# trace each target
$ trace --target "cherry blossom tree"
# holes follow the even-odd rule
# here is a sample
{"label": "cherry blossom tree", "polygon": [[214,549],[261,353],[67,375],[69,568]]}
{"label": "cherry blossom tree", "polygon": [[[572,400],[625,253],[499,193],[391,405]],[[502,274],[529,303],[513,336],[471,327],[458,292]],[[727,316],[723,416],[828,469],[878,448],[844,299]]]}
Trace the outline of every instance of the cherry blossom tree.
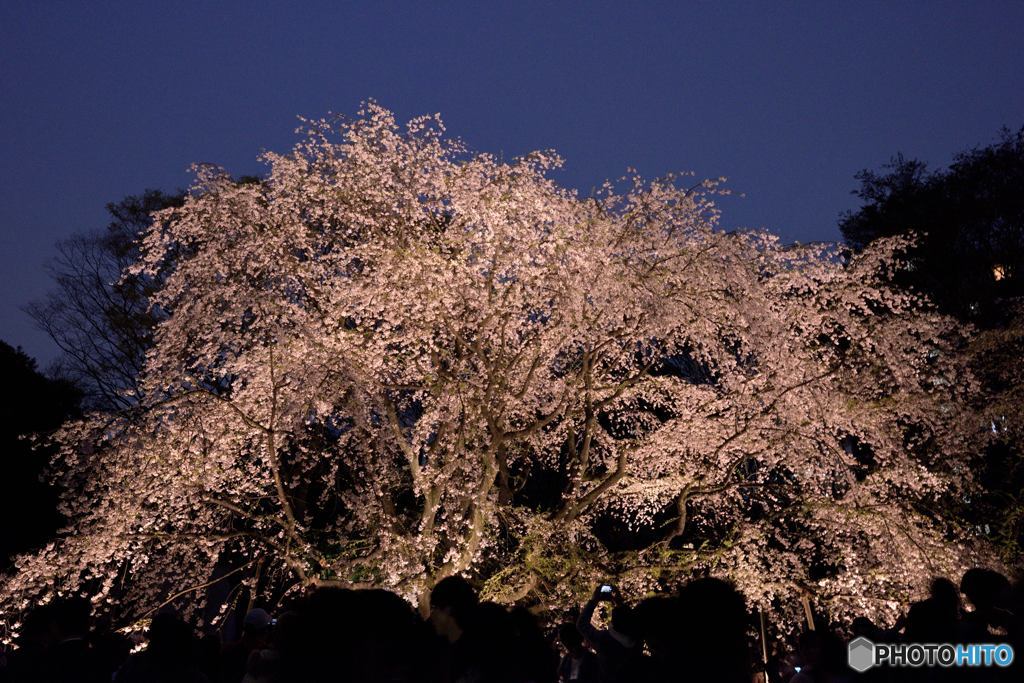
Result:
{"label": "cherry blossom tree", "polygon": [[924,301],[885,284],[909,243],[903,237],[880,241],[856,256],[829,246],[784,246],[767,233],[723,233],[713,201],[720,184],[626,178],[585,199],[549,178],[561,159],[540,151],[510,162],[468,152],[431,116],[399,126],[390,112],[371,103],[354,120],[312,122],[292,154],[266,154],[269,171],[261,183],[236,183],[222,170],[202,166],[187,202],[159,213],[132,271],[162,283],[152,300],[162,314],[139,383],[144,401],[129,410],[68,423],[58,436],[65,514],[74,521],[59,541],[20,562],[1,590],[7,620],[33,601],[78,590],[128,620],[171,600],[196,604],[209,584],[232,573],[246,589],[277,596],[314,585],[384,586],[416,601],[448,574],[471,574],[491,599],[563,609],[609,575],[634,597],[705,571],[731,577],[754,605],[789,610],[806,594],[838,614],[887,614],[935,573],[957,573],[989,552],[939,511],[943,499],[970,491],[973,452],[961,409],[975,383],[955,357],[956,330]]}

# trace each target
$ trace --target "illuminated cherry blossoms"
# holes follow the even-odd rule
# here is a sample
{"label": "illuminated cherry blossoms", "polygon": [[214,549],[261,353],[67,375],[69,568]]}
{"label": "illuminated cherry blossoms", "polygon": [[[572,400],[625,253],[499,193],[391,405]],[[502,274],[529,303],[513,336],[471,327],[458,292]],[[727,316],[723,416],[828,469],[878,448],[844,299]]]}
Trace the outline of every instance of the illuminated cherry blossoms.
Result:
{"label": "illuminated cherry blossoms", "polygon": [[163,280],[154,304],[162,319],[144,371],[139,407],[119,415],[98,414],[64,427],[58,461],[71,526],[56,544],[18,561],[18,573],[0,584],[4,620],[57,592],[85,591],[121,619],[137,618],[175,596],[182,605],[202,603],[211,580],[222,576],[273,597],[321,583],[386,586],[415,601],[443,576],[463,572],[482,581],[487,598],[565,608],[609,575],[634,599],[703,571],[732,578],[754,606],[787,611],[805,595],[834,614],[888,615],[934,574],[956,575],[986,555],[968,533],[942,514],[948,502],[971,492],[972,424],[963,407],[975,384],[954,358],[955,327],[920,301],[885,284],[905,244],[890,240],[854,257],[827,247],[783,246],[771,235],[716,230],[715,182],[688,187],[672,178],[646,183],[632,177],[585,200],[548,179],[559,157],[539,152],[511,162],[465,152],[432,116],[399,127],[390,112],[370,103],[358,118],[340,123],[314,122],[291,155],[266,154],[269,171],[262,183],[236,183],[222,170],[203,167],[185,206],[165,211],[146,238],[139,270]]}

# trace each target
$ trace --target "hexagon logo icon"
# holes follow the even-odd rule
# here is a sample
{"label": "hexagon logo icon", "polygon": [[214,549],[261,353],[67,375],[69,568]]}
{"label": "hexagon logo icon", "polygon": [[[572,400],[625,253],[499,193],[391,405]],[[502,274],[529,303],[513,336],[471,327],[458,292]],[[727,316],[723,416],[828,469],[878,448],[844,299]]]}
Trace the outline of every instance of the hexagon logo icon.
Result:
{"label": "hexagon logo icon", "polygon": [[863,637],[859,637],[849,642],[848,647],[848,665],[854,670],[860,673],[864,672],[871,668],[874,664],[874,643]]}

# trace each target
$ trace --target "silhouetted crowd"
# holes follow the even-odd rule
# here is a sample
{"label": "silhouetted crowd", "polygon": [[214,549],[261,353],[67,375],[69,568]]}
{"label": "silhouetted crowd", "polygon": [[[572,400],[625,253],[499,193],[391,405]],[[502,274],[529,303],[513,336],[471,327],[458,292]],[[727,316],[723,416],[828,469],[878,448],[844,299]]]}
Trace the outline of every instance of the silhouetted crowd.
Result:
{"label": "silhouetted crowd", "polygon": [[847,641],[860,634],[877,643],[1010,643],[1021,654],[1021,590],[995,571],[974,568],[966,573],[958,587],[946,579],[935,579],[929,598],[913,604],[893,627],[886,629],[861,616],[845,629],[832,629],[820,615],[801,626],[794,650],[774,649],[787,642],[770,636],[765,643],[740,594],[727,582],[709,577],[689,582],[674,595],[653,596],[629,606],[613,585],[599,586],[576,618],[546,633],[528,609],[480,601],[472,586],[460,577],[447,577],[433,588],[426,620],[407,602],[389,591],[323,588],[305,596],[275,618],[261,608],[246,613],[239,638],[223,645],[217,634],[200,637],[176,612],[165,608],[153,617],[142,644],[92,621],[89,601],[70,599],[44,605],[32,612],[21,627],[17,649],[0,656],[0,682],[235,683],[403,682],[414,683],[615,683],[677,681],[744,683],[837,683],[859,679],[871,681],[1022,681],[1019,663],[1009,669],[874,669],[859,675],[847,666]]}

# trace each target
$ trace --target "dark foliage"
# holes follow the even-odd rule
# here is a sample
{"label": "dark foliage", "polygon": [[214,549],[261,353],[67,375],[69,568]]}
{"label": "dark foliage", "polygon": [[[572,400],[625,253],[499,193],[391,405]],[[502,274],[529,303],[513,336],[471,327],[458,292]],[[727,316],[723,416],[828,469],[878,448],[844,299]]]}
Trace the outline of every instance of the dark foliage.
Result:
{"label": "dark foliage", "polygon": [[34,302],[26,309],[38,326],[50,336],[63,353],[54,373],[67,378],[83,388],[86,407],[104,409],[124,408],[133,404],[137,381],[157,316],[149,310],[149,297],[158,284],[147,277],[126,274],[124,270],[138,260],[138,237],[152,224],[151,212],[183,205],[184,193],[167,194],[157,190],[146,190],[141,195],[129,196],[106,207],[112,219],[105,230],[80,233],[58,244],[58,256],[51,266],[55,287],[42,301]]}
{"label": "dark foliage", "polygon": [[921,236],[920,243],[912,255],[912,269],[899,275],[902,283],[925,292],[945,311],[984,326],[1002,322],[1000,299],[1021,294],[1021,279],[1024,273],[1024,128],[1014,133],[1004,129],[998,142],[958,154],[948,169],[930,172],[922,161],[896,156],[880,174],[867,169],[856,175],[862,186],[854,192],[865,204],[859,209],[841,216],[840,230],[849,245],[859,250],[877,238],[914,232]]}
{"label": "dark foliage", "polygon": [[45,434],[57,428],[63,421],[77,412],[80,396],[78,390],[67,381],[49,379],[38,372],[35,361],[19,349],[0,341],[0,374],[4,379],[8,401],[0,419],[0,532],[0,573],[6,571],[14,554],[31,550],[52,537],[62,520],[56,510],[56,491],[40,480],[51,454],[44,449],[35,450],[31,441],[22,437],[31,434]]}

